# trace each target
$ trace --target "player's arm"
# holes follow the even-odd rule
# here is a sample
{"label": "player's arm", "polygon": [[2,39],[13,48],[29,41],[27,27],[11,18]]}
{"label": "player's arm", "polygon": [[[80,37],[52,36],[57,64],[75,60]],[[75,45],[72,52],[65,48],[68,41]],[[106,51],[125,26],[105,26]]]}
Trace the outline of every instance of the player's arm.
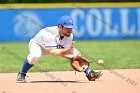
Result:
{"label": "player's arm", "polygon": [[74,56],[72,53],[74,47],[75,41],[73,41],[73,34],[71,34],[70,38],[67,40],[63,46],[65,48],[67,48],[71,46],[72,43],[73,46],[69,52],[67,54],[63,55],[63,57],[68,59],[72,59]]}
{"label": "player's arm", "polygon": [[68,58],[70,57],[66,55],[69,53],[70,53],[70,52],[73,48],[74,47],[74,43],[72,41],[71,44],[69,47],[61,49],[57,49],[49,48],[45,48],[42,46],[40,46],[44,49],[42,50],[46,50],[45,51],[48,55],[55,56],[61,56],[67,58]]}

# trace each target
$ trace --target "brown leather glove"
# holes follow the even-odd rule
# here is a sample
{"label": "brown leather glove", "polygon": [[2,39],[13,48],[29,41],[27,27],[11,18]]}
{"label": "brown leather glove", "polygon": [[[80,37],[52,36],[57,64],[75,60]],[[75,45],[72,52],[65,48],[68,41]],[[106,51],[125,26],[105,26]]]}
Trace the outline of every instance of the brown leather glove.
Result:
{"label": "brown leather glove", "polygon": [[91,62],[87,59],[83,57],[79,56],[76,56],[72,58],[70,63],[73,69],[79,72],[82,72],[84,69],[83,65],[84,67],[85,65],[89,67],[89,62]]}

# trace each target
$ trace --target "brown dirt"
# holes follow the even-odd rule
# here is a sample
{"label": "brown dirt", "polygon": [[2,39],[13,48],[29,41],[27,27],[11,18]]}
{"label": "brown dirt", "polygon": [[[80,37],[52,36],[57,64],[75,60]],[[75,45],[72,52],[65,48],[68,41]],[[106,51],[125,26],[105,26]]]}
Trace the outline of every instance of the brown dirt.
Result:
{"label": "brown dirt", "polygon": [[0,73],[0,93],[140,93],[140,69],[122,69],[120,70],[103,70],[103,74],[104,73],[102,77],[95,81],[88,81],[84,73],[75,73],[74,71],[58,72],[48,72],[28,73],[28,77],[26,77],[27,81],[27,83],[17,83],[16,81],[16,77],[17,73]]}

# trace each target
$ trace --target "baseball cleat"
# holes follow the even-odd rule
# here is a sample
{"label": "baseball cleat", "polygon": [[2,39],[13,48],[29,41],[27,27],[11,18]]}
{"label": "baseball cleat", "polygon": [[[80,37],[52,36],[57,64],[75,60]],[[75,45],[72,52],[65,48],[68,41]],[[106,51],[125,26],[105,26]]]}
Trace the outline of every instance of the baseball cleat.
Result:
{"label": "baseball cleat", "polygon": [[17,76],[17,82],[20,82],[25,83],[26,82],[25,78],[26,74],[25,73],[21,73],[19,72]]}
{"label": "baseball cleat", "polygon": [[99,77],[103,75],[102,71],[96,72],[92,70],[88,75],[86,75],[89,81],[94,81],[99,78],[101,78]]}

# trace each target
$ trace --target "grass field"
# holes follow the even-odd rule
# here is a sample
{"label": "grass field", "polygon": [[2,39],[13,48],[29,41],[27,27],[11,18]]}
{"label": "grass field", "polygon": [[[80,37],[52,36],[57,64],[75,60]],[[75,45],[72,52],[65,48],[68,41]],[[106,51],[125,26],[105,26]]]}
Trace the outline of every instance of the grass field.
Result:
{"label": "grass field", "polygon": [[[118,41],[76,41],[76,42],[75,46],[80,50],[83,55],[84,56],[91,60],[92,62],[90,65],[91,68],[96,69],[117,69],[136,68],[140,68],[140,46],[140,42],[138,39],[137,41],[131,40],[122,40]],[[28,42],[15,42],[9,43],[11,42],[3,43],[1,41],[0,46],[0,72],[18,72],[20,69],[23,63],[23,61],[26,57],[28,54]],[[69,62],[68,60],[63,58],[57,57],[56,57],[45,56],[41,58],[41,60],[29,71],[38,72],[41,70],[46,71],[53,71],[72,70],[71,65],[70,67]],[[97,64],[97,60],[99,59],[103,59],[105,62],[104,66],[101,66]]]}

